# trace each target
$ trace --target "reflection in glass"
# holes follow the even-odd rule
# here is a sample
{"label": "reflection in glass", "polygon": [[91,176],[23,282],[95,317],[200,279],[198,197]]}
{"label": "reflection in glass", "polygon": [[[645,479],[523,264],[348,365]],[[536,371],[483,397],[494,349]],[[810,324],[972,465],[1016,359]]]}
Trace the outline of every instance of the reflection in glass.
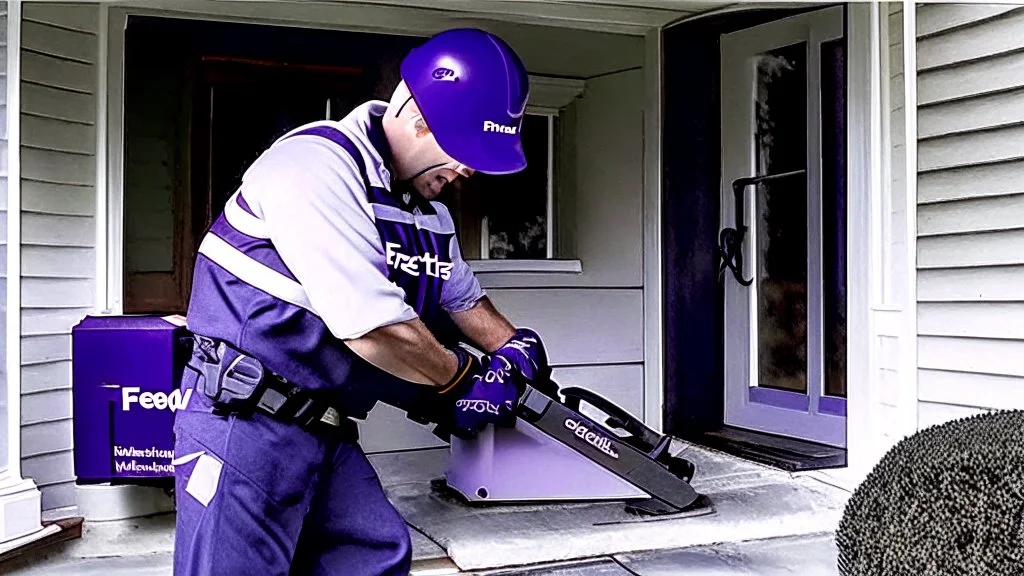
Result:
{"label": "reflection in glass", "polygon": [[489,175],[478,173],[459,187],[449,186],[438,199],[449,207],[458,230],[458,236],[464,259],[482,258],[514,260],[519,259],[546,259],[548,252],[548,232],[549,146],[549,128],[556,135],[551,150],[557,149],[558,120],[541,115],[527,114],[524,119],[521,136],[527,160],[527,168],[519,173],[504,175]]}
{"label": "reflection in glass", "polygon": [[[754,192],[756,215],[754,230],[756,253],[758,386],[807,392],[807,177],[799,175],[759,185]],[[807,66],[806,43],[799,43],[761,54],[757,57],[756,128],[756,167],[758,175],[768,175],[806,169],[807,145],[807,104],[806,100]]]}

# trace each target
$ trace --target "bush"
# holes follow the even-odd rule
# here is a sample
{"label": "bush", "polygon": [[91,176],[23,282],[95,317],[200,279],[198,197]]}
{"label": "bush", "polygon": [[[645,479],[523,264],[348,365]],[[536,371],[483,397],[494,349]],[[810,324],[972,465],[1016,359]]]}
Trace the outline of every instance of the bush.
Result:
{"label": "bush", "polygon": [[841,576],[1024,576],[1024,411],[1004,411],[969,417],[931,427],[902,440],[887,453],[849,499],[836,535],[839,557],[839,569]]}

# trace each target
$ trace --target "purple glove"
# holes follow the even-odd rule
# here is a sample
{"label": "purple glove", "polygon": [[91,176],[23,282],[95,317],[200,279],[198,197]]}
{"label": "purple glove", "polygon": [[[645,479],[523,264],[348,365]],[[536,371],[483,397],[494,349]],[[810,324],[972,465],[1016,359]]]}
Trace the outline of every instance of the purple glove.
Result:
{"label": "purple glove", "polygon": [[[489,424],[501,426],[513,426],[515,422],[515,407],[522,390],[512,379],[512,366],[504,357],[494,356],[485,359],[486,364],[482,365],[474,360],[464,360],[459,372],[466,374],[454,384],[442,392],[442,396],[452,398],[453,420],[456,431],[470,435],[474,434]],[[466,353],[460,350],[460,355]]]}
{"label": "purple glove", "polygon": [[529,328],[518,328],[512,338],[494,353],[495,357],[500,357],[506,359],[515,371],[528,382],[543,381],[550,377],[550,369],[546,350],[538,334]]}

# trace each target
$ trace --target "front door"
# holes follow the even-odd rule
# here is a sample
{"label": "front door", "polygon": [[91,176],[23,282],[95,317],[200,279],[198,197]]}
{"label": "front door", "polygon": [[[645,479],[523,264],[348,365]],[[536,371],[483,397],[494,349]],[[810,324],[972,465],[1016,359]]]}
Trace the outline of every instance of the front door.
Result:
{"label": "front door", "polygon": [[723,261],[731,265],[724,268],[725,424],[845,448],[846,345],[845,210],[846,203],[845,56],[844,11],[838,7],[810,12],[721,36],[722,126],[722,197]]}

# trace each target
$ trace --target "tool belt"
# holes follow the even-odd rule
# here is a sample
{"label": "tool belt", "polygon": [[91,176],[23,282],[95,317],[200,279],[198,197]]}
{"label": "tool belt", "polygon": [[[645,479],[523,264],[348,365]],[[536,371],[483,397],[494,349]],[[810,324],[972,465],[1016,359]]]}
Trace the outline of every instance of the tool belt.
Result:
{"label": "tool belt", "polygon": [[285,423],[293,424],[317,434],[325,434],[355,441],[359,437],[356,423],[343,415],[342,411],[266,368],[258,359],[236,349],[226,342],[193,334],[193,353],[187,365],[201,376],[195,387],[213,402],[214,413],[247,415],[260,412]]}

